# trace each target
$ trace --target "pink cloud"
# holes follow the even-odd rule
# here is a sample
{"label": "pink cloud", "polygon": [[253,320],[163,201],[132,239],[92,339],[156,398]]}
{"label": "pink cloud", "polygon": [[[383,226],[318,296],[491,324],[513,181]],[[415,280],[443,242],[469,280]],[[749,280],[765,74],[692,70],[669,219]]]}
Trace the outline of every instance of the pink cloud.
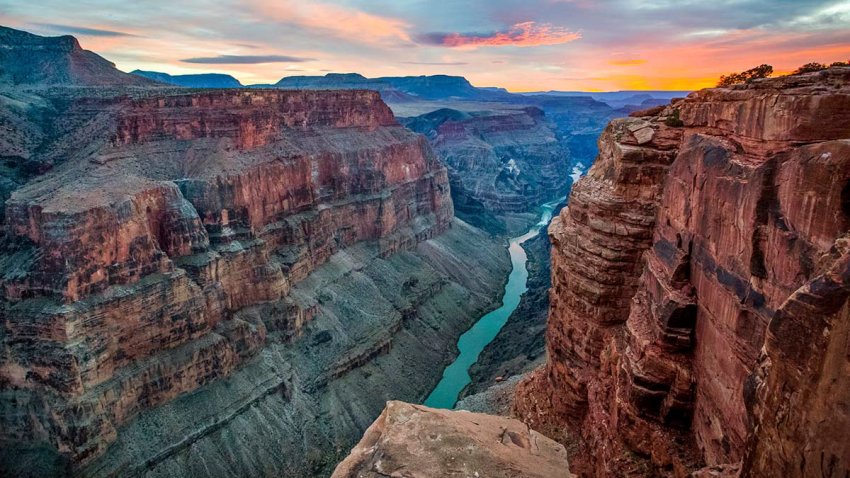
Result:
{"label": "pink cloud", "polygon": [[262,18],[291,24],[323,34],[329,34],[348,41],[376,44],[389,41],[398,42],[410,42],[410,37],[407,31],[410,25],[399,19],[371,14],[355,9],[323,2],[306,2],[294,0],[263,0],[252,5]]}
{"label": "pink cloud", "polygon": [[448,47],[462,47],[473,48],[487,46],[514,46],[525,47],[562,44],[581,39],[580,33],[547,24],[539,24],[530,21],[515,24],[504,31],[483,34],[467,33],[431,33],[420,36],[420,41],[424,43]]}

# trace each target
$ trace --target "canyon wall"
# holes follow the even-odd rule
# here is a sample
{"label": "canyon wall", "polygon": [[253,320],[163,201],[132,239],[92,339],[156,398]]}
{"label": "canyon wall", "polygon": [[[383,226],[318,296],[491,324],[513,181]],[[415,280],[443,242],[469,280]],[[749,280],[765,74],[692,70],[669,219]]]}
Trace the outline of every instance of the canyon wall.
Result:
{"label": "canyon wall", "polygon": [[[417,361],[448,361],[451,350],[434,344],[451,343],[477,314],[490,307],[508,263],[500,246],[462,223],[454,224],[447,175],[423,138],[401,127],[377,93],[364,91],[310,92],[239,90],[204,92],[56,89],[31,95],[18,89],[3,96],[28,100],[39,113],[15,126],[4,157],[17,172],[6,196],[0,264],[0,312],[0,456],[4,473],[111,475],[118,472],[149,475],[197,472],[185,460],[188,452],[209,471],[260,466],[247,451],[270,445],[269,436],[290,435],[262,466],[285,473],[322,473],[379,413],[386,398],[420,399],[439,377],[405,378]],[[223,462],[209,462],[221,440],[260,408],[269,407],[264,426],[277,419],[275,435],[257,424],[239,431],[245,448]],[[400,361],[395,342],[408,349],[411,363],[369,380],[375,360]],[[339,400],[365,384],[376,388],[359,400]],[[331,430],[318,431],[310,422],[335,413]],[[4,101],[4,109],[27,109],[12,101]],[[361,368],[365,377],[351,381],[350,372]],[[24,165],[36,165],[29,174],[20,173]]]}
{"label": "canyon wall", "polygon": [[518,213],[526,213],[563,193],[569,181],[570,153],[556,134],[555,127],[539,108],[504,105],[493,105],[490,111],[463,111],[459,109],[441,108],[422,115],[403,119],[404,125],[427,136],[435,152],[448,169],[453,201],[459,217],[491,232],[502,234],[523,231],[530,225],[526,221],[537,221],[530,215],[516,230],[505,218]]}
{"label": "canyon wall", "polygon": [[612,121],[599,140],[600,154],[591,171],[573,188],[568,205],[548,229],[553,243],[551,304],[547,333],[547,364],[518,386],[515,410],[529,425],[567,443],[573,469],[586,476],[684,476],[695,470],[751,476],[844,476],[850,468],[850,444],[843,433],[850,425],[847,412],[848,330],[850,195],[850,69],[838,67],[810,74],[757,81],[727,89],[702,90],[672,104]]}

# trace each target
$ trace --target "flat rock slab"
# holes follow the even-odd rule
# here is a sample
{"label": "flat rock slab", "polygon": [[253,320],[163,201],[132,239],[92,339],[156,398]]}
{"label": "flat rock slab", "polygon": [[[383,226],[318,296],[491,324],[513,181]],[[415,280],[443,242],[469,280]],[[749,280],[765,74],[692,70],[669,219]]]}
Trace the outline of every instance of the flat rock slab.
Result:
{"label": "flat rock slab", "polygon": [[437,409],[390,400],[376,421],[367,430],[364,436],[345,460],[338,465],[331,478],[367,478],[388,477],[411,478],[450,477],[491,478],[545,478],[570,477],[566,451],[562,445],[532,430],[517,420],[504,417],[461,411]]}

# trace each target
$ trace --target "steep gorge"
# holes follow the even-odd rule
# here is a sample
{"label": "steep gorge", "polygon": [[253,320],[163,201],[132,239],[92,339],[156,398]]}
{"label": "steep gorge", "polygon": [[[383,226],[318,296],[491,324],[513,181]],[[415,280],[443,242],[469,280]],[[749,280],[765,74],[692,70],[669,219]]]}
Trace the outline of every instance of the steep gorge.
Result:
{"label": "steep gorge", "polygon": [[587,476],[684,476],[705,466],[702,472],[749,476],[843,476],[850,467],[850,450],[843,432],[850,426],[846,381],[850,367],[846,352],[850,287],[847,235],[850,225],[847,203],[850,177],[850,68],[836,67],[816,73],[758,81],[728,89],[702,90],[672,104],[613,121],[600,138],[600,155],[590,172],[573,188],[568,205],[550,227],[553,284],[547,335],[548,363],[519,385],[514,410],[528,425],[567,444],[573,470]]}
{"label": "steep gorge", "polygon": [[450,360],[449,344],[479,315],[492,306],[509,263],[500,244],[453,218],[447,176],[423,138],[401,127],[375,91],[310,92],[248,90],[184,91],[169,89],[14,89],[3,93],[4,117],[25,119],[11,125],[4,172],[15,182],[6,196],[0,264],[3,294],[0,327],[0,462],[3,473],[162,476],[185,474],[326,474],[392,397],[419,401],[438,380],[426,365]]}

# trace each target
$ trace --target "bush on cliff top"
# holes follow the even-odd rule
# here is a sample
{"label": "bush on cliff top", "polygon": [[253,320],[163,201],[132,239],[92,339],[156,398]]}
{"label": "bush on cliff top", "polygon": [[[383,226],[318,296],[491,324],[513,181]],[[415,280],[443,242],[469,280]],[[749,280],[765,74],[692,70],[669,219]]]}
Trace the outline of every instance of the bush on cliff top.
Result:
{"label": "bush on cliff top", "polygon": [[843,66],[850,66],[850,61],[844,62],[834,62],[829,65],[817,62],[812,62],[805,64],[798,68],[791,74],[794,75],[805,73],[820,71],[826,69],[830,67]]}
{"label": "bush on cliff top", "polygon": [[805,64],[795,70],[791,75],[796,75],[804,73],[820,71],[829,67],[825,64],[814,62],[809,63]]}
{"label": "bush on cliff top", "polygon": [[717,86],[720,87],[727,87],[738,84],[745,83],[749,83],[754,80],[769,77],[773,72],[773,67],[767,64],[763,64],[739,73],[733,73],[721,76]]}

